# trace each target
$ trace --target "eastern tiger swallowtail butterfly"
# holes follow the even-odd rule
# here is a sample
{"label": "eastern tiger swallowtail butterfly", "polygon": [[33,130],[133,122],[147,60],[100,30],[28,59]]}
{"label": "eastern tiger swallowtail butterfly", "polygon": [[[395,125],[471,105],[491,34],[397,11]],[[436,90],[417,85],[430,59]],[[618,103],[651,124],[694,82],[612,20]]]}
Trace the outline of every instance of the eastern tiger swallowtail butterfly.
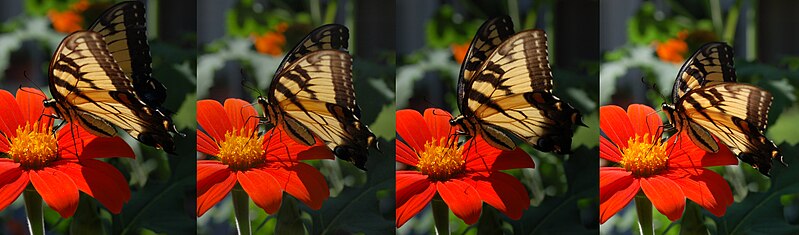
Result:
{"label": "eastern tiger swallowtail butterfly", "polygon": [[114,125],[124,130],[140,142],[173,153],[175,146],[170,132],[178,133],[170,118],[158,109],[148,105],[139,98],[131,79],[126,76],[109,50],[103,36],[99,33],[88,31],[78,31],[67,36],[60,44],[53,56],[49,69],[50,89],[54,99],[45,101],[45,106],[53,108],[57,117],[80,125],[94,135],[105,137],[113,136],[117,133]]}
{"label": "eastern tiger swallowtail butterfly", "polygon": [[719,147],[713,136],[717,138],[742,160],[760,171],[763,175],[768,175],[772,165],[772,159],[777,157],[782,163],[782,156],[774,143],[766,138],[763,133],[767,125],[768,112],[773,98],[770,93],[752,85],[737,83],[733,60],[733,49],[725,43],[713,42],[704,45],[684,63],[677,76],[671,94],[672,104],[663,103],[662,107],[666,114],[671,126],[680,131],[686,131],[693,143],[707,152],[717,152]]}
{"label": "eastern tiger swallowtail butterfly", "polygon": [[316,135],[330,148],[337,157],[350,162],[364,171],[369,147],[377,148],[377,141],[375,136],[366,125],[361,122],[360,109],[356,103],[352,79],[351,57],[347,51],[348,41],[348,29],[343,25],[331,24],[315,29],[287,54],[278,68],[272,80],[266,97],[258,97],[258,102],[264,110],[264,117],[270,125],[282,125],[291,138],[299,143],[310,145],[316,144]]}
{"label": "eastern tiger swallowtail butterfly", "polygon": [[464,134],[473,136],[480,135],[491,145],[502,150],[512,150],[517,146],[506,132],[508,132],[532,145],[537,149],[545,152],[570,153],[574,125],[583,125],[581,114],[569,104],[552,94],[553,80],[548,60],[547,43],[545,32],[541,30],[527,30],[514,34],[513,23],[507,15],[486,21],[478,30],[465,57],[462,65],[458,83],[458,105],[461,115],[450,120],[452,125],[460,125]]}
{"label": "eastern tiger swallowtail butterfly", "polygon": [[150,48],[146,34],[146,14],[144,4],[136,1],[126,1],[114,5],[108,9],[90,26],[88,30],[100,33],[103,37],[111,54],[127,77],[131,79],[137,95],[146,105],[168,114],[172,113],[160,106],[166,101],[166,88],[157,80],[152,77]]}

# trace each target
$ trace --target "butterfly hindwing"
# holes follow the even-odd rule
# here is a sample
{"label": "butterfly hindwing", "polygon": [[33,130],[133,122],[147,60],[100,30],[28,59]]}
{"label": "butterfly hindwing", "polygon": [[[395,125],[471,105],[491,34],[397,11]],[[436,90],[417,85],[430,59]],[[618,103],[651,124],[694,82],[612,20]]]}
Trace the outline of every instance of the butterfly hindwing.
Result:
{"label": "butterfly hindwing", "polygon": [[492,146],[505,150],[511,150],[516,146],[491,129],[507,131],[531,144],[539,150],[566,153],[570,152],[573,125],[581,123],[581,114],[570,105],[552,94],[553,81],[547,55],[546,34],[540,30],[528,30],[513,35],[496,47],[476,71],[471,80],[463,79],[464,89],[459,95],[461,111],[466,118],[474,120],[465,120],[476,124],[467,126],[484,126],[470,131],[483,136]]}
{"label": "butterfly hindwing", "polygon": [[108,49],[102,35],[94,32],[84,31],[78,31],[66,37],[57,48],[50,65],[50,89],[54,99],[46,101],[47,106],[54,108],[57,115],[70,122],[76,122],[92,133],[101,136],[113,136],[115,132],[109,124],[119,127],[141,142],[170,152],[174,150],[174,143],[167,129],[174,126],[169,118],[159,111],[150,107],[140,100],[133,91],[133,85],[115,61]]}
{"label": "butterfly hindwing", "polygon": [[733,50],[728,44],[717,42],[705,44],[690,57],[684,64],[680,70],[676,79],[672,92],[672,96],[673,100],[677,100],[690,90],[723,82],[736,82],[736,76],[734,68]]}

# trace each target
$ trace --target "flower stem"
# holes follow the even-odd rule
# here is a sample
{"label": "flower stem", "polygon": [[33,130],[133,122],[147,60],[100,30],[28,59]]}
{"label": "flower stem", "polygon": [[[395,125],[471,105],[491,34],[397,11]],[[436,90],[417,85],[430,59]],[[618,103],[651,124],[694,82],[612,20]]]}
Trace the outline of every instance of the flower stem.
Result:
{"label": "flower stem", "polygon": [[447,204],[437,194],[432,201],[432,208],[434,220],[435,221],[436,233],[440,235],[449,234],[449,210]]}
{"label": "flower stem", "polygon": [[635,198],[635,204],[638,217],[639,226],[641,235],[653,235],[654,233],[653,221],[652,204],[648,198],[644,195],[639,194]]}
{"label": "flower stem", "polygon": [[44,233],[43,209],[42,204],[42,198],[35,189],[31,188],[27,188],[23,193],[24,200],[26,211],[30,234],[33,235],[43,235]]}
{"label": "flower stem", "polygon": [[251,235],[251,227],[249,217],[249,198],[247,193],[242,189],[240,185],[236,185],[232,190],[232,195],[237,229],[239,235]]}

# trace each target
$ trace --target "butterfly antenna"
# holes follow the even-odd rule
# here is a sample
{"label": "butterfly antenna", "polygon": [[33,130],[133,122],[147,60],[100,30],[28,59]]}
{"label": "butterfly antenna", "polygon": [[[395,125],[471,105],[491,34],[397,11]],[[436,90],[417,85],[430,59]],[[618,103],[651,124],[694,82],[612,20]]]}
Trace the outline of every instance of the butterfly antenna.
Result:
{"label": "butterfly antenna", "polygon": [[263,95],[260,90],[256,88],[256,87],[253,83],[244,69],[245,68],[241,68],[240,70],[241,76],[242,74],[242,79],[241,83],[243,87],[256,93],[260,96],[264,96]]}
{"label": "butterfly antenna", "polygon": [[650,83],[646,81],[645,77],[642,76],[641,79],[642,83],[644,83],[648,89],[650,89],[654,91],[663,101],[663,102],[667,102],[668,100],[666,96],[661,93],[661,91],[658,87],[656,82],[654,82]]}

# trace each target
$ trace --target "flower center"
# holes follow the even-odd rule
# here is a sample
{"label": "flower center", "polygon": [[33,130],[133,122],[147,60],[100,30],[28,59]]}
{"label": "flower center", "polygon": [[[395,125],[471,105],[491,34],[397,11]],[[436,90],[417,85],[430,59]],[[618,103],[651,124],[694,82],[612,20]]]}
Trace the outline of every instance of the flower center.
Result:
{"label": "flower center", "polygon": [[226,140],[220,144],[220,152],[218,156],[221,162],[227,165],[234,170],[246,170],[257,166],[265,162],[265,151],[262,147],[263,141],[263,136],[256,138],[245,132],[245,128],[238,131],[229,132],[225,134]]}
{"label": "flower center", "polygon": [[51,162],[58,159],[57,151],[58,147],[56,139],[52,134],[51,127],[41,133],[38,121],[37,122],[32,125],[28,123],[23,127],[21,126],[16,129],[16,136],[10,139],[11,145],[8,154],[15,162],[19,163],[23,168],[30,169],[41,169]]}
{"label": "flower center", "polygon": [[417,167],[423,174],[434,180],[447,180],[465,171],[465,161],[462,155],[462,149],[456,145],[448,145],[446,138],[442,138],[436,142],[436,140],[428,141],[425,145],[425,150],[420,153],[420,158]]}
{"label": "flower center", "polygon": [[647,177],[658,173],[667,168],[668,156],[666,153],[666,144],[662,143],[660,139],[647,133],[642,137],[636,135],[635,138],[628,139],[628,147],[624,149],[621,149],[622,155],[622,159],[619,163],[628,171],[633,172],[633,175],[639,177]]}

